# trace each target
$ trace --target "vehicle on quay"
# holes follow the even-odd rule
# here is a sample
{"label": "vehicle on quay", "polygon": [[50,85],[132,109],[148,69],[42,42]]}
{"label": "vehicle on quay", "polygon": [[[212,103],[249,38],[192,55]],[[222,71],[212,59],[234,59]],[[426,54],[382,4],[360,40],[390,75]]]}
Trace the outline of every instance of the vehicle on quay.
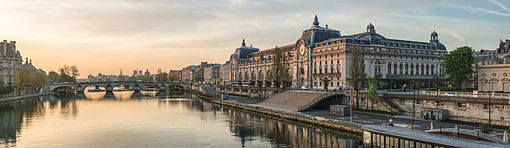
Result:
{"label": "vehicle on quay", "polygon": [[446,94],[445,92],[445,96],[455,97],[459,97],[459,95],[455,93],[451,92],[447,92]]}

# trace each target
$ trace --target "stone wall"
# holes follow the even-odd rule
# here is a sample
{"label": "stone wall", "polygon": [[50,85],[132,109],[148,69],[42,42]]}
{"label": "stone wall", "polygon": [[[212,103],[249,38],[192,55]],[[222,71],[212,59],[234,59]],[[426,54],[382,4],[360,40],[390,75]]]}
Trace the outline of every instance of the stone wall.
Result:
{"label": "stone wall", "polygon": [[[449,111],[450,119],[454,120],[458,120],[474,122],[484,123],[488,122],[489,117],[489,113],[488,106],[489,100],[486,98],[455,97],[435,96],[416,96],[416,105],[415,103],[416,116],[421,117],[421,113],[420,112],[422,108],[435,108],[448,109]],[[494,124],[510,126],[510,106],[509,99],[491,99],[491,122]],[[412,113],[413,105],[413,95],[389,95],[387,94],[383,96],[395,103],[408,114]]]}

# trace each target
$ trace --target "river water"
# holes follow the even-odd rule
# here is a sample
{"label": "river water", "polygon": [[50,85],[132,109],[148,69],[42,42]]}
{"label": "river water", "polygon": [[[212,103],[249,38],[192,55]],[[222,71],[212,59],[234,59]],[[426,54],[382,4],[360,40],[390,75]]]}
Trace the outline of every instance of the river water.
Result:
{"label": "river water", "polygon": [[72,97],[62,98],[48,96],[5,103],[0,104],[0,145],[6,147],[63,147],[67,148],[94,147],[184,147],[188,148],[197,147],[333,147],[356,147],[360,137],[338,131],[320,128],[293,122],[282,121],[266,116],[214,105],[184,92],[173,92],[170,97],[163,97],[153,92],[134,93],[126,91],[107,94],[103,92],[90,92]]}

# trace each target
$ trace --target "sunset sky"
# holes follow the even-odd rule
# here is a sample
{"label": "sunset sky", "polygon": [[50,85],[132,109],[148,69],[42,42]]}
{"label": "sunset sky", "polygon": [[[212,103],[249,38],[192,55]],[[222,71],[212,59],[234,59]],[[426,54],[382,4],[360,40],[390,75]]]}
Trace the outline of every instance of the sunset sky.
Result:
{"label": "sunset sky", "polygon": [[446,1],[432,0],[415,1],[405,0],[369,0],[362,2],[358,0],[312,0],[303,1],[281,0],[259,0],[255,1],[243,0],[188,0],[184,1],[164,0],[0,0],[0,40],[15,40],[23,58],[27,57],[32,59],[34,65],[48,71],[55,70],[63,64],[77,65],[80,70],[81,77],[100,72],[104,74],[118,74],[121,67],[124,74],[131,74],[134,69],[148,70],[154,73],[159,68],[165,71],[172,69],[179,69],[192,64],[198,64],[202,61],[217,63],[224,63],[235,48],[239,47],[243,38],[250,44],[261,49],[265,49],[280,45],[295,43],[303,30],[312,26],[313,15],[318,15],[320,24],[339,30],[344,35],[363,32],[368,23],[373,23],[377,32],[388,38],[422,41],[429,41],[431,31],[438,32],[440,41],[450,50],[466,45],[478,49],[496,49],[500,39],[510,39],[510,0],[450,0]]}

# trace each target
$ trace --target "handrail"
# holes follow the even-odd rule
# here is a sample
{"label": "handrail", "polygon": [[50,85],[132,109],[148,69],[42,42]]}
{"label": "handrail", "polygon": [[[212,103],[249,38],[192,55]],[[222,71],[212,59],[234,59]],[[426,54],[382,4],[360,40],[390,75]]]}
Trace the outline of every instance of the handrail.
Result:
{"label": "handrail", "polygon": [[312,102],[310,102],[302,106],[298,107],[298,111],[305,109],[306,109],[317,103],[319,103],[317,102],[327,96],[332,95],[332,93],[330,92],[323,94],[313,99]]}

